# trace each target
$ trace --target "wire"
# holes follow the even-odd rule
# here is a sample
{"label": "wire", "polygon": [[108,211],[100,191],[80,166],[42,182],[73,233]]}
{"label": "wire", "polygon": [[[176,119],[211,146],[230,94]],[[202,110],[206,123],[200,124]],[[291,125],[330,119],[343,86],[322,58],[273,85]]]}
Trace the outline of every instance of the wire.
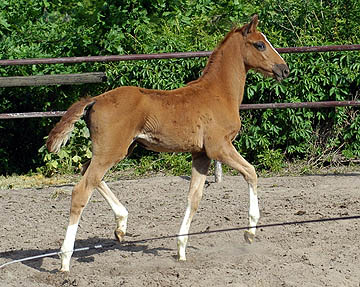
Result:
{"label": "wire", "polygon": [[[126,241],[119,243],[122,245],[129,245],[133,244],[159,240],[163,239],[167,239],[180,237],[185,236],[192,236],[216,233],[244,230],[248,229],[253,227],[245,226],[247,227],[238,227],[223,229],[209,230],[200,232],[196,232],[185,234],[167,235],[165,236],[155,237],[130,241]],[[256,228],[266,228],[282,226],[307,224],[314,223],[318,223],[336,221],[352,220],[356,219],[360,219],[360,215],[355,215],[353,216],[327,218],[315,219],[311,220],[295,221],[268,224],[258,225],[257,224]],[[51,257],[57,255],[59,256],[66,252],[59,251],[60,252],[55,252],[43,254],[38,255],[15,260],[0,265],[0,269],[8,265],[15,263],[33,260],[42,258],[47,257]],[[95,249],[104,249],[115,246],[113,244],[103,245],[99,244],[91,247],[87,247],[77,248],[67,252],[74,252],[85,251]]]}

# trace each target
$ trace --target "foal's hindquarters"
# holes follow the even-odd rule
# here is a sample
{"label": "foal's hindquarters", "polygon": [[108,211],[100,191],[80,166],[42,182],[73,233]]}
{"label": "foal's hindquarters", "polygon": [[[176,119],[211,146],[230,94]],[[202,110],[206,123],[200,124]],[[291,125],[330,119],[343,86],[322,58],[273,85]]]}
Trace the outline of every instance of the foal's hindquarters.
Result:
{"label": "foal's hindquarters", "polygon": [[[88,110],[87,121],[89,125],[92,143],[93,156],[89,165],[86,166],[83,176],[79,183],[74,188],[72,194],[69,223],[61,250],[61,271],[69,271],[70,261],[80,218],[83,211],[89,200],[94,188],[96,188],[108,203],[114,213],[116,225],[115,235],[118,240],[122,241],[126,233],[128,213],[127,209],[123,206],[104,181],[102,180],[106,172],[117,162],[124,158],[130,152],[134,145],[133,141],[136,121],[130,117],[130,113],[134,118],[137,114],[129,112],[129,116],[114,122],[116,118],[115,109],[107,109],[111,97],[98,96],[95,104]],[[122,112],[126,112],[126,106]],[[129,98],[128,102],[132,102]],[[111,128],[103,128],[106,126]]]}

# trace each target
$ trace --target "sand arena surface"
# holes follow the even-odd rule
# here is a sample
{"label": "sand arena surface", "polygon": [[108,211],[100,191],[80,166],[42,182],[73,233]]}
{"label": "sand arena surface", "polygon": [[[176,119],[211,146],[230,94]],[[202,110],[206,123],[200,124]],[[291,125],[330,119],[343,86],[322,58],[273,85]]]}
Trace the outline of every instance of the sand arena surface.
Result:
{"label": "sand arena surface", "polygon": [[[245,244],[242,231],[198,235],[189,238],[186,262],[176,262],[176,239],[168,239],[121,245],[114,241],[113,232],[115,225],[112,211],[96,190],[83,214],[75,243],[76,248],[102,244],[110,247],[73,253],[70,273],[57,273],[61,260],[55,256],[21,263],[15,263],[0,269],[0,286],[207,286],[360,286],[360,220],[339,221],[258,229],[256,240],[252,245]],[[39,254],[59,251],[67,224],[72,186],[67,185],[38,189],[0,190],[0,265],[9,261]],[[356,215],[360,215],[360,173],[349,173],[340,175],[320,175],[296,177],[259,178],[259,198],[261,217],[259,224]],[[130,241],[174,234],[178,232],[185,211],[189,179],[185,177],[155,177],[145,179],[123,180],[110,183],[110,187],[129,211],[128,234],[126,240]],[[201,203],[190,230],[192,232],[247,226],[248,194],[246,182],[240,177],[227,176],[222,183],[215,183],[214,178],[209,176]]]}

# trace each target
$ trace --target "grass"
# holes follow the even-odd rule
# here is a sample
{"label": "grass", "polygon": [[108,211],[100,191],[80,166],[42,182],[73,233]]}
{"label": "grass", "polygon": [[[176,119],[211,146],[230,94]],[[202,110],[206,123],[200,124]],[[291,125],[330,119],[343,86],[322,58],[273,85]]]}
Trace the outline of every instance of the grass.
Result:
{"label": "grass", "polygon": [[51,177],[46,177],[41,174],[32,174],[30,175],[18,175],[4,176],[0,176],[0,189],[10,189],[33,188],[42,188],[47,186],[56,185],[70,184],[74,183],[78,181],[80,177],[75,175],[58,175]]}
{"label": "grass", "polygon": [[[78,174],[58,174],[51,177],[46,177],[39,173],[33,173],[28,175],[22,175],[0,176],[0,189],[11,189],[34,188],[43,188],[48,186],[70,184],[75,184],[80,180],[81,176]],[[333,174],[360,173],[360,163],[351,163],[344,165],[339,164],[319,167],[310,165],[305,161],[295,161],[297,162],[286,163],[281,170],[275,172],[266,170],[258,171],[259,177],[286,176],[297,176],[313,174]],[[140,178],[163,175],[179,175],[172,172],[147,172],[135,170],[134,168],[131,168],[119,171],[115,169],[109,172],[105,177],[106,182],[127,179]],[[230,169],[223,167],[223,175],[236,175],[237,173]],[[209,176],[213,176],[213,167],[210,168]]]}

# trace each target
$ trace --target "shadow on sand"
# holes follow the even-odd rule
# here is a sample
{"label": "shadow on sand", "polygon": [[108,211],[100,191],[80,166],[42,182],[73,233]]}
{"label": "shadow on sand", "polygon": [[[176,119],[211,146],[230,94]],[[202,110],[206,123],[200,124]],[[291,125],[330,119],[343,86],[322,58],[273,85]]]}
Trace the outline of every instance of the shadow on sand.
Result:
{"label": "shadow on sand", "polygon": [[[76,258],[77,262],[93,262],[94,258],[93,255],[99,254],[113,250],[130,253],[136,253],[140,252],[146,254],[152,254],[157,256],[159,251],[172,251],[173,249],[159,247],[155,248],[150,248],[146,242],[135,242],[137,243],[128,242],[120,243],[113,239],[107,239],[95,237],[84,240],[78,240],[75,242],[75,251],[73,254],[72,258]],[[57,249],[45,249],[41,250],[37,249],[31,249],[27,250],[19,250],[0,252],[0,258],[7,258],[8,263],[13,261],[20,260],[40,255],[49,255],[44,257],[26,260],[19,262],[14,262],[14,264],[23,264],[42,272],[56,273],[58,270],[47,270],[42,267],[44,258],[48,257],[55,258],[59,258],[58,252],[61,250]],[[87,250],[76,250],[83,248]],[[6,266],[2,267],[6,269]]]}

